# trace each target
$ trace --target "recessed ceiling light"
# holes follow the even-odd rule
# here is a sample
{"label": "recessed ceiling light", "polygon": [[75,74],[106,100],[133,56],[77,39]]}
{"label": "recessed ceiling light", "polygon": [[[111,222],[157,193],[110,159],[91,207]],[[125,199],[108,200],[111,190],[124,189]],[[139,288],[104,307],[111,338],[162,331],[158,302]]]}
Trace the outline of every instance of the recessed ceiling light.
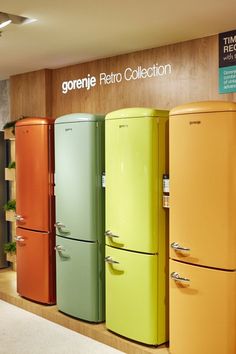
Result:
{"label": "recessed ceiling light", "polygon": [[36,19],[33,19],[17,15],[10,14],[8,13],[0,12],[0,28],[2,28],[6,26],[11,23],[14,24],[18,25],[31,23],[37,21]]}
{"label": "recessed ceiling light", "polygon": [[10,24],[12,21],[8,15],[8,14],[0,12],[0,28],[2,28]]}

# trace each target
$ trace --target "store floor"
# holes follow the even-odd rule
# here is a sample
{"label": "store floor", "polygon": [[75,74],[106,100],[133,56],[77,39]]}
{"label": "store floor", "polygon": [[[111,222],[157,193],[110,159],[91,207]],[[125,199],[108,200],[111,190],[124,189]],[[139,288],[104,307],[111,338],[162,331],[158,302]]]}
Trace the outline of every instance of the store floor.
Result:
{"label": "store floor", "polygon": [[0,327],[0,354],[68,354],[123,354],[123,352],[87,337],[43,318],[4,301],[0,300],[0,312],[1,316]]}
{"label": "store floor", "polygon": [[[168,354],[169,352],[167,346],[161,346],[157,348],[141,345],[123,338],[110,332],[106,328],[104,323],[100,324],[92,324],[82,321],[80,321],[69,316],[63,314],[57,310],[57,306],[47,306],[38,304],[22,298],[16,293],[16,273],[8,269],[0,270],[0,299],[17,306],[67,328],[103,343],[126,353],[133,354]],[[7,353],[11,354],[15,353]]]}

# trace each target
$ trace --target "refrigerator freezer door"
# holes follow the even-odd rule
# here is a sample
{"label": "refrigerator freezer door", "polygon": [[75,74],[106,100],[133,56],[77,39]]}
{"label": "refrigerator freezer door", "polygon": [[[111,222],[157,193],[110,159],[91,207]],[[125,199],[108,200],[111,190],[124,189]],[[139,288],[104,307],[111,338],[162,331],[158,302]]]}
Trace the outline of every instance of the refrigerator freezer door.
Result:
{"label": "refrigerator freezer door", "polygon": [[[201,353],[228,354],[236,354],[236,301],[236,272],[219,270],[195,266],[172,260],[170,262],[170,272],[177,280],[170,279],[170,354],[197,354]],[[186,278],[182,280],[177,277]]]}
{"label": "refrigerator freezer door", "polygon": [[41,125],[33,125],[16,127],[16,197],[17,203],[16,208],[17,220],[17,225],[24,228],[41,231],[48,231],[52,230],[54,213],[53,204],[53,159],[51,155],[53,150],[53,125]]}
{"label": "refrigerator freezer door", "polygon": [[55,177],[56,210],[57,234],[66,237],[88,241],[96,241],[101,235],[104,226],[102,214],[102,209],[104,194],[101,183],[103,159],[101,137],[101,129],[104,128],[104,122],[74,122],[76,123],[55,124],[55,168],[56,172]]}
{"label": "refrigerator freezer door", "polygon": [[112,119],[106,121],[106,186],[106,229],[107,239],[106,243],[117,247],[150,253],[157,253],[158,249],[158,243],[157,232],[159,219],[158,208],[159,191],[158,184],[158,128],[159,118],[144,118],[120,119]]}
{"label": "refrigerator freezer door", "polygon": [[103,300],[104,296],[101,296],[101,288],[104,281],[104,275],[99,268],[98,253],[101,251],[97,243],[91,243],[68,239],[56,236],[57,278],[57,304],[59,309],[65,313],[81,319],[93,322],[98,322],[104,320],[104,307]]}
{"label": "refrigerator freezer door", "polygon": [[235,219],[236,209],[236,165],[234,161],[236,154],[236,112],[213,112],[209,113],[188,114],[170,118],[170,245],[170,257],[185,262],[223,269],[236,269],[236,223]]}
{"label": "refrigerator freezer door", "polygon": [[36,232],[19,228],[16,229],[17,249],[17,292],[22,296],[35,301],[47,304],[51,304],[55,303],[55,252],[53,248],[52,238],[50,234],[46,233]]}
{"label": "refrigerator freezer door", "polygon": [[[165,301],[164,295],[160,300],[157,286],[158,266],[158,256],[154,255],[141,254],[124,250],[117,249],[106,246],[106,324],[107,328],[125,337],[147,344],[153,345],[160,344],[166,341],[166,330],[164,321]],[[162,322],[158,320],[157,315],[158,311],[162,312]]]}

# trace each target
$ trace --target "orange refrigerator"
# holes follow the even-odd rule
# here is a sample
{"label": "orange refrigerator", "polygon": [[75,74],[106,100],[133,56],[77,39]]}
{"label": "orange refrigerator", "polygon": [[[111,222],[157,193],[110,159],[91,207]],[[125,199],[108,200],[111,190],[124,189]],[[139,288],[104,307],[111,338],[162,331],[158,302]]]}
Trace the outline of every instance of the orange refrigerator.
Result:
{"label": "orange refrigerator", "polygon": [[188,104],[174,108],[170,113],[170,354],[236,354],[236,216],[236,147],[236,103],[213,101]]}
{"label": "orange refrigerator", "polygon": [[27,298],[41,303],[50,304],[55,303],[55,254],[54,250],[55,242],[55,236],[54,227],[55,219],[54,196],[54,184],[53,180],[54,176],[54,155],[53,151],[54,141],[54,120],[50,118],[25,118],[17,122],[15,130],[16,142],[16,223],[17,263],[17,290],[20,295]]}

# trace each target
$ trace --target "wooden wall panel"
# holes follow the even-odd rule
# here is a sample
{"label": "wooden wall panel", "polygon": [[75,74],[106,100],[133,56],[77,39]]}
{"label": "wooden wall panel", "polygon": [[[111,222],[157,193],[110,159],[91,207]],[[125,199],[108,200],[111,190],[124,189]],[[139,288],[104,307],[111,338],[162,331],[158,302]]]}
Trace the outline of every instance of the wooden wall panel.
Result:
{"label": "wooden wall panel", "polygon": [[10,92],[11,120],[14,120],[18,118],[23,115],[26,116],[51,116],[51,103],[52,99],[51,94],[51,70],[46,69],[23,74],[12,76],[10,79]]}
{"label": "wooden wall panel", "polygon": [[[11,119],[15,119],[23,115],[30,116],[52,116],[57,117],[61,115],[76,112],[100,113],[104,114],[120,108],[140,106],[170,109],[180,104],[193,101],[208,100],[220,100],[231,101],[236,100],[236,93],[230,94],[218,94],[218,35],[208,37],[162,47],[137,52],[52,70],[42,70],[10,77]],[[121,72],[122,74],[127,67],[135,69],[139,66],[147,68],[155,64],[163,65],[171,63],[172,71],[170,75],[127,81],[123,79],[120,83],[112,83],[108,85],[100,85],[99,76],[103,71],[107,74]],[[85,77],[89,74],[96,77],[97,85],[89,90],[85,88],[70,91],[63,95],[61,87],[62,82]]]}
{"label": "wooden wall panel", "polygon": [[[236,98],[236,94],[218,94],[218,35],[208,37],[167,46],[99,60],[58,69],[53,71],[52,88],[53,95],[52,106],[52,114],[56,117],[65,114],[75,112],[106,113],[120,108],[138,106],[152,107],[170,109],[180,104],[193,101],[208,100],[222,100],[231,101]],[[141,66],[146,68],[156,63],[160,65],[171,63],[172,71],[171,75],[159,77],[140,79],[133,81],[127,81],[123,80],[119,83],[104,85],[97,85],[89,90],[83,89],[70,91],[66,94],[62,94],[61,87],[62,82],[85,77],[89,74],[96,77],[98,82],[100,72],[112,73],[110,72],[123,72],[125,68],[130,67],[134,69]]]}

